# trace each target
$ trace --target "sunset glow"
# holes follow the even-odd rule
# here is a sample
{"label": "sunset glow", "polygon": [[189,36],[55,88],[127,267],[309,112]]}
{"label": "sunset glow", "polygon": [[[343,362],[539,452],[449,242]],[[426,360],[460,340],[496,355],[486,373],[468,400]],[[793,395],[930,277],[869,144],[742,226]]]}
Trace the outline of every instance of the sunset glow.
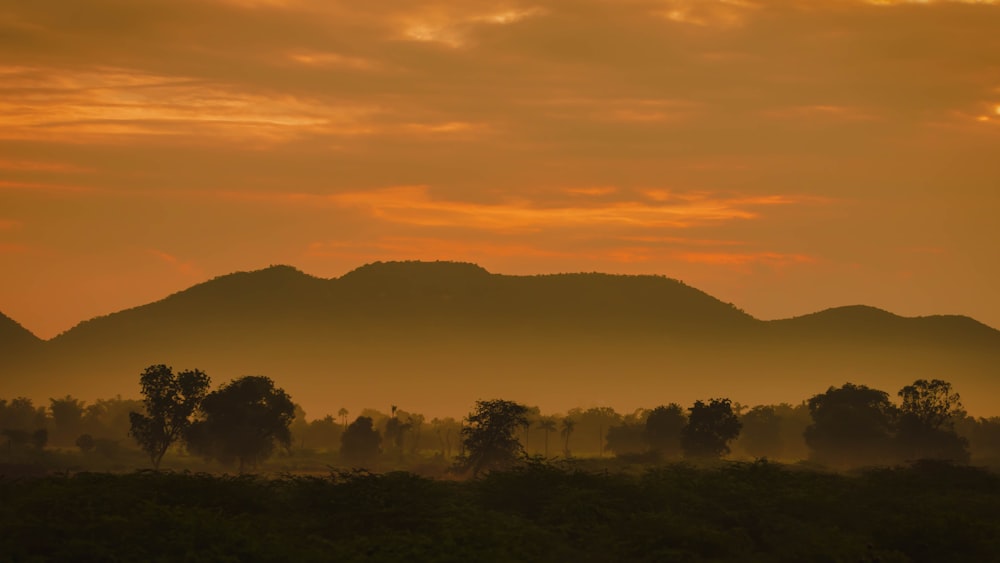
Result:
{"label": "sunset glow", "polygon": [[596,0],[386,2],[373,4],[322,0],[203,0],[65,3],[0,1],[0,311],[47,339],[86,319],[155,300],[217,275],[287,263],[315,276],[336,277],[367,262],[405,259],[470,261],[497,273],[524,274],[583,271],[660,274],[677,278],[763,318],[785,317],[861,302],[905,315],[964,314],[1000,328],[999,261],[1000,211],[1000,5],[985,1]]}

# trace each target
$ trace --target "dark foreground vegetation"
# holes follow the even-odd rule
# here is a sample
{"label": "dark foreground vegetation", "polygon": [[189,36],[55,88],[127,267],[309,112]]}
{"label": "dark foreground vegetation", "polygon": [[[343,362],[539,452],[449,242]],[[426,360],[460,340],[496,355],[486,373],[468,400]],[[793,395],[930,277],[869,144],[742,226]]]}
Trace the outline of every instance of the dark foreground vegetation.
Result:
{"label": "dark foreground vegetation", "polygon": [[0,560],[9,561],[584,561],[816,561],[885,562],[1000,561],[1000,476],[991,471],[941,462],[919,462],[907,467],[872,469],[845,475],[759,461],[751,463],[674,464],[637,471],[595,472],[578,467],[533,463],[463,481],[426,479],[410,473],[333,473],[326,477],[290,476],[275,478],[144,471],[128,474],[85,473],[20,479],[0,478]]}

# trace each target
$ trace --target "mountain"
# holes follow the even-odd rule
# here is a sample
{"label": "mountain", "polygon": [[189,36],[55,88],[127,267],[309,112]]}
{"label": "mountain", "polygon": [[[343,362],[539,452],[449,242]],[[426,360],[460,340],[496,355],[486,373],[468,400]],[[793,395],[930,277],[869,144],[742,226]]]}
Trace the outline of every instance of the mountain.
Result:
{"label": "mountain", "polygon": [[40,345],[42,341],[29,331],[12,319],[0,312],[0,363],[5,358],[10,358],[22,354]]}
{"label": "mountain", "polygon": [[798,402],[830,386],[850,381],[880,387],[892,393],[917,378],[944,378],[954,383],[970,410],[995,414],[990,398],[1000,392],[1000,332],[963,316],[907,318],[869,307],[844,307],[779,321],[762,321],[681,282],[660,276],[630,276],[593,273],[528,276],[497,275],[473,264],[446,262],[390,262],[365,265],[337,279],[315,278],[285,265],[221,276],[151,304],[88,320],[49,341],[18,345],[8,318],[0,326],[0,344],[10,357],[0,365],[0,397],[23,395],[40,398],[70,394],[85,399],[138,394],[137,375],[146,366],[156,363],[206,370],[217,383],[248,373],[270,375],[314,416],[335,412],[340,406],[384,406],[390,403],[431,414],[462,414],[476,398],[502,397],[540,405],[548,411],[597,404],[631,408],[720,396],[751,404],[782,401]]}

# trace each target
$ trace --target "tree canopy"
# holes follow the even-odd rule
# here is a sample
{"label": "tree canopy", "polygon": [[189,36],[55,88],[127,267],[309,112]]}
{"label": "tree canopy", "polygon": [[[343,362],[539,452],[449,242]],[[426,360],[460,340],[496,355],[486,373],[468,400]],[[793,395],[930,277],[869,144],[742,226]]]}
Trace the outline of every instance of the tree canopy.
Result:
{"label": "tree canopy", "polygon": [[343,459],[348,463],[361,464],[369,463],[377,457],[381,452],[382,437],[374,427],[373,418],[366,416],[360,416],[349,425],[341,436],[341,445],[340,452]]}
{"label": "tree canopy", "polygon": [[728,443],[739,435],[742,425],[733,411],[731,401],[727,399],[710,399],[708,404],[697,400],[689,410],[688,424],[683,428],[681,435],[681,446],[686,457],[699,458],[717,458],[730,452]]}
{"label": "tree canopy", "polygon": [[291,447],[290,425],[294,417],[295,407],[289,396],[281,388],[276,388],[270,378],[263,376],[246,376],[232,381],[206,396],[201,403],[200,411],[202,418],[191,425],[188,434],[188,446],[196,453],[227,464],[238,462],[240,471],[270,456],[278,445]]}
{"label": "tree canopy", "polygon": [[524,448],[516,437],[516,431],[527,423],[528,407],[511,401],[501,400],[480,401],[476,402],[474,410],[466,418],[467,425],[462,428],[461,432],[465,453],[459,461],[459,466],[472,472],[474,476],[485,470],[497,469],[511,466],[520,458],[524,456]]}
{"label": "tree canopy", "polygon": [[675,456],[680,454],[681,434],[687,420],[682,407],[674,402],[665,406],[661,405],[650,411],[645,423],[644,434],[645,440],[651,450],[665,456]]}
{"label": "tree canopy", "polygon": [[964,416],[959,393],[953,393],[951,383],[937,379],[929,381],[920,378],[912,384],[902,388],[898,394],[903,400],[899,410],[898,430],[897,439],[902,455],[908,459],[945,459],[964,462],[969,461],[968,442],[954,431],[954,421]]}
{"label": "tree canopy", "polygon": [[191,417],[206,394],[210,384],[210,379],[205,373],[198,370],[186,370],[175,375],[170,367],[161,364],[148,366],[140,376],[140,386],[146,413],[130,412],[130,433],[143,450],[149,455],[154,468],[158,469],[164,455],[171,445],[184,437],[191,425]]}
{"label": "tree canopy", "polygon": [[896,411],[886,392],[861,385],[847,383],[839,388],[831,387],[824,393],[816,395],[809,399],[808,404],[813,423],[806,428],[804,437],[817,461],[839,465],[856,463],[873,464],[891,461],[894,457],[892,441]]}

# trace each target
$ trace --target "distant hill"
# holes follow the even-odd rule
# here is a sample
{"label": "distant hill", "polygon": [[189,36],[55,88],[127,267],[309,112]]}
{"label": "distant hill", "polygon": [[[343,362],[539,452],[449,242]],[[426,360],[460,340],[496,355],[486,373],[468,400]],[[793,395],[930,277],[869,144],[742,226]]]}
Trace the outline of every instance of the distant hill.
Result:
{"label": "distant hill", "polygon": [[89,320],[43,343],[6,318],[0,319],[0,345],[9,359],[0,365],[0,397],[23,395],[44,398],[69,394],[89,400],[118,394],[137,395],[137,373],[153,362],[204,369],[219,383],[246,373],[270,375],[314,416],[335,412],[341,406],[384,406],[391,403],[433,414],[461,414],[477,398],[503,397],[541,405],[549,411],[603,403],[626,409],[723,395],[745,403],[799,401],[830,386],[850,381],[878,386],[892,393],[919,377],[940,377],[953,382],[971,410],[994,411],[991,397],[1000,392],[1000,332],[963,316],[904,318],[870,307],[844,307],[781,321],[761,321],[682,282],[659,276],[628,276],[593,273],[532,276],[497,275],[472,264],[445,262],[391,262],[369,264],[336,279],[317,279],[285,265],[222,276],[147,305]]}
{"label": "distant hill", "polygon": [[29,331],[12,319],[0,312],[0,367],[4,358],[11,358],[25,353],[40,345],[42,341]]}

